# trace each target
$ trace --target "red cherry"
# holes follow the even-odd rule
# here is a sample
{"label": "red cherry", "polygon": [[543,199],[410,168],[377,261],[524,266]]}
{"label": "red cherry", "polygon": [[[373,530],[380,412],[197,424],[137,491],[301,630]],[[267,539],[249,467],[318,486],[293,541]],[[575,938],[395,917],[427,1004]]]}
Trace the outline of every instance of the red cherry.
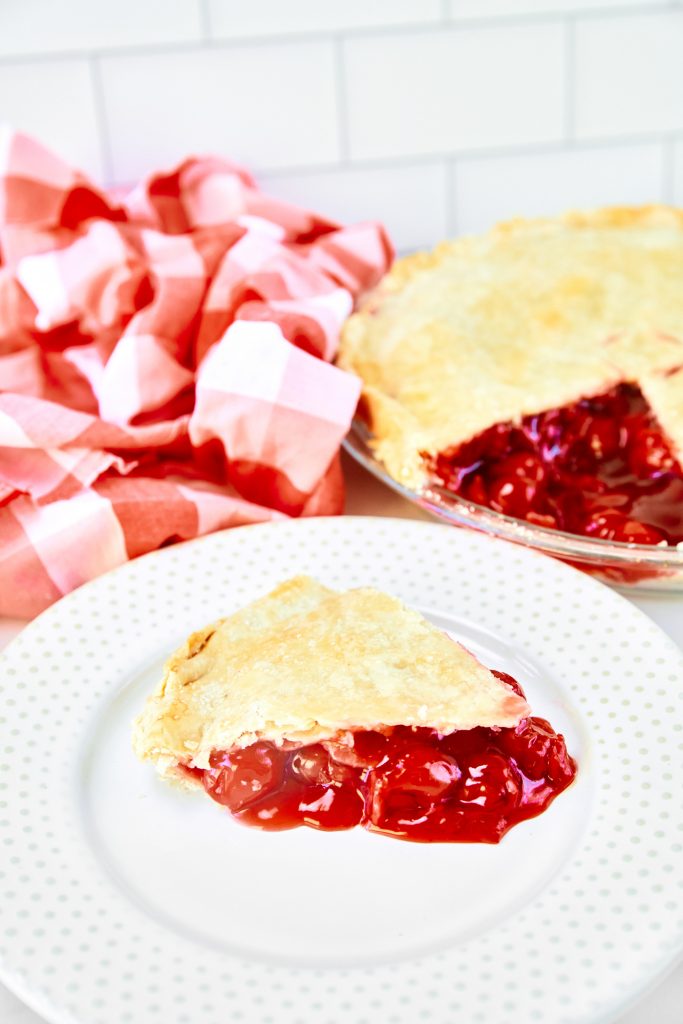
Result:
{"label": "red cherry", "polygon": [[521,479],[530,484],[541,484],[545,479],[546,473],[544,465],[537,455],[526,452],[520,452],[511,454],[505,461],[504,468],[506,475],[513,475]]}
{"label": "red cherry", "polygon": [[364,808],[364,801],[355,789],[348,786],[309,786],[299,800],[298,811],[303,822],[311,827],[334,830],[351,828],[360,823]]}
{"label": "red cherry", "polygon": [[515,728],[501,730],[501,746],[515,761],[520,770],[530,779],[535,780],[541,779],[545,776],[547,758],[551,750],[554,733],[546,721],[538,718],[529,718],[521,721]]}
{"label": "red cherry", "polygon": [[499,670],[492,669],[490,673],[504,683],[520,697],[525,698],[522,688],[516,679],[509,674]]}
{"label": "red cherry", "polygon": [[511,427],[505,423],[492,426],[471,441],[461,446],[457,453],[461,465],[470,465],[479,460],[484,454],[488,458],[498,458],[506,455],[510,449],[511,437]]}
{"label": "red cherry", "polygon": [[586,535],[619,542],[655,545],[665,540],[664,535],[655,528],[632,519],[615,510],[607,509],[606,510],[593,514],[586,523],[584,529]]}
{"label": "red cherry", "polygon": [[300,748],[292,755],[291,762],[292,773],[306,783],[329,783],[331,779],[329,774],[330,760],[327,753],[320,744]]}
{"label": "red cherry", "polygon": [[515,518],[524,518],[528,512],[536,492],[535,486],[529,486],[522,479],[500,475],[491,480],[488,487],[489,504],[494,510]]}
{"label": "red cherry", "polygon": [[304,824],[299,806],[303,790],[299,787],[285,787],[268,794],[259,800],[233,812],[234,817],[241,823],[252,827],[270,831],[277,831],[290,829]]}
{"label": "red cherry", "polygon": [[465,772],[459,788],[458,799],[461,803],[475,804],[483,810],[500,812],[514,808],[519,804],[523,793],[523,785],[520,773],[513,763],[501,754],[487,750],[464,766]]}
{"label": "red cherry", "polygon": [[466,500],[479,505],[487,506],[489,503],[487,490],[483,478],[478,474],[472,474],[462,486],[462,495]]}
{"label": "red cherry", "polygon": [[544,466],[538,457],[527,452],[519,452],[509,456],[497,464],[488,485],[488,495],[491,506],[507,515],[524,518],[535,502],[540,492],[545,476]]}
{"label": "red cherry", "polygon": [[636,387],[626,386],[617,387],[608,392],[580,404],[598,414],[622,423],[634,414],[640,414],[648,408],[642,395]]}
{"label": "red cherry", "polygon": [[439,741],[439,747],[444,750],[455,759],[458,764],[468,759],[472,754],[476,755],[486,748],[490,741],[491,730],[483,728],[474,728],[467,730],[458,730],[443,736]]}
{"label": "red cherry", "polygon": [[284,752],[268,742],[258,742],[248,747],[228,752],[214,752],[210,759],[210,767],[203,775],[203,784],[206,791],[213,799],[236,812],[248,804],[261,799],[267,793],[277,788],[282,781],[284,768]]}
{"label": "red cherry", "polygon": [[670,471],[675,465],[675,460],[664,437],[659,430],[641,430],[631,441],[628,450],[628,464],[635,475],[642,477],[647,477],[655,473]]}
{"label": "red cherry", "polygon": [[[440,805],[434,812],[430,819],[430,833],[436,840],[456,842],[497,843],[513,823],[505,815],[484,811],[479,811],[476,805],[470,804],[465,805],[449,802]],[[420,838],[419,831],[415,837]]]}
{"label": "red cherry", "polygon": [[436,483],[456,493],[461,488],[463,473],[461,467],[454,462],[455,457],[448,452],[444,452],[439,454],[430,461],[430,467]]}
{"label": "red cherry", "polygon": [[[593,499],[604,502],[612,499],[616,491],[609,489],[604,480],[594,474],[583,474],[562,472],[559,476],[564,487],[570,491],[578,492],[589,500]],[[620,495],[620,504],[623,501]]]}
{"label": "red cherry", "polygon": [[322,746],[327,750],[331,759],[339,764],[362,768],[375,766],[381,762],[386,755],[389,743],[388,737],[380,733],[359,731],[354,733],[348,733],[336,740],[323,742]]}
{"label": "red cherry", "polygon": [[411,821],[427,812],[432,802],[446,793],[452,791],[461,774],[457,763],[453,757],[427,744],[416,744],[406,748],[393,750],[386,761],[376,768],[371,769],[367,777],[369,816],[374,823],[380,823],[388,819],[398,819],[406,814]]}
{"label": "red cherry", "polygon": [[501,731],[501,746],[515,761],[518,767],[527,778],[536,781],[545,779],[555,784],[566,784],[575,775],[575,766],[567,751],[564,738],[556,733],[545,719],[534,717],[522,720],[516,728]]}
{"label": "red cherry", "polygon": [[332,758],[329,753],[321,743],[302,748],[294,753],[291,760],[291,770],[293,775],[304,783],[327,785],[334,782],[342,782],[349,781],[353,786],[355,779],[355,774],[352,768]]}
{"label": "red cherry", "polygon": [[578,435],[584,442],[596,460],[600,461],[611,458],[618,453],[621,443],[621,430],[618,422],[613,419],[600,416],[586,416],[578,425]]}
{"label": "red cherry", "polygon": [[547,760],[547,778],[550,783],[563,788],[570,783],[576,772],[575,763],[568,753],[563,736],[559,735],[554,738]]}

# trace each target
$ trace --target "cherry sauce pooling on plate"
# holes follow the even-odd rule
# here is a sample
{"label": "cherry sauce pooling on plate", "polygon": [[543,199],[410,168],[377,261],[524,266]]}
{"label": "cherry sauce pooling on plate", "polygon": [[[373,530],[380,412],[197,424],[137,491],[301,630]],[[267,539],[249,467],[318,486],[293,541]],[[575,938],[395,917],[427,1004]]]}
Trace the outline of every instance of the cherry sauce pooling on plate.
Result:
{"label": "cherry sauce pooling on plate", "polygon": [[[575,778],[576,766],[562,739],[544,719],[529,717],[513,728],[476,728],[443,735],[429,728],[399,726],[381,732],[367,731],[345,732],[334,740],[305,746],[277,745],[262,740],[242,749],[213,752],[208,770],[188,769],[213,799],[227,807],[238,821],[263,830],[281,830],[303,825],[319,829],[336,830],[362,825],[367,829],[406,840],[425,842],[474,842],[497,843],[513,825],[540,814]],[[506,673],[493,673],[521,694],[519,685]]]}

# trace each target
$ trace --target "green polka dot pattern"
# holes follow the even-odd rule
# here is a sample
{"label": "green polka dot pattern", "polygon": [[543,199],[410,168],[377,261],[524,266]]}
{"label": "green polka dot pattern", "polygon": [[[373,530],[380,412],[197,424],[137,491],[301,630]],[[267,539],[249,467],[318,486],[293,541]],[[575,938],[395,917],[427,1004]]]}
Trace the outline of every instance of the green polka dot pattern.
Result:
{"label": "green polka dot pattern", "polygon": [[[225,1024],[226,1020],[280,1024],[369,1024],[381,1019],[386,1024],[521,1024],[589,1024],[617,1012],[683,949],[683,805],[680,797],[683,742],[683,659],[673,643],[625,599],[576,571],[529,551],[445,526],[399,520],[341,518],[239,528],[146,556],[84,586],[36,619],[0,657],[0,973],[7,984],[52,1022],[86,1024]],[[338,966],[269,960],[215,948],[143,911],[104,870],[82,824],[82,787],[78,784],[93,723],[141,664],[169,650],[191,629],[238,608],[299,571],[309,573],[331,586],[375,585],[434,617],[452,616],[514,643],[548,671],[583,740],[579,766],[588,799],[571,848],[561,851],[557,868],[523,903],[468,935],[419,953]]]}

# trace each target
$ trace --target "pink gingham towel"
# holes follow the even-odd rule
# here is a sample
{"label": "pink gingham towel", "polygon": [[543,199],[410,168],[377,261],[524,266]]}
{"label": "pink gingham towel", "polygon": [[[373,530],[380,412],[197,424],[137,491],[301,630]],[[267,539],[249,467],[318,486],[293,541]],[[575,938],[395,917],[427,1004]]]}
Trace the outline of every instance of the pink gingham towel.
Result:
{"label": "pink gingham towel", "polygon": [[0,615],[32,616],[87,579],[158,547],[232,525],[341,511],[344,494],[337,453],[359,398],[358,380],[332,366],[340,324],[352,308],[354,296],[380,279],[393,254],[382,227],[370,223],[346,228],[260,193],[246,171],[221,159],[189,159],[169,173],[155,173],[130,192],[103,191],[30,138],[6,130],[0,136]]}

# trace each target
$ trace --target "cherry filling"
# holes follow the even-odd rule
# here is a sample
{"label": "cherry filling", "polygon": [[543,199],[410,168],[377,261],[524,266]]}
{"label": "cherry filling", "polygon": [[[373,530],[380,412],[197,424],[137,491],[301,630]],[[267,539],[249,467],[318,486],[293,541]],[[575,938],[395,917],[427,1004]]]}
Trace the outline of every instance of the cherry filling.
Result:
{"label": "cherry filling", "polygon": [[[262,740],[242,749],[213,752],[208,770],[188,769],[213,799],[227,807],[239,822],[262,829],[279,830],[305,825],[318,829],[337,830],[363,825],[367,829],[403,839],[424,842],[497,842],[515,824],[541,813],[573,780],[577,767],[567,752],[564,740],[543,718],[522,719],[516,728],[480,728],[443,735],[432,729],[400,726],[381,733],[372,731],[347,732],[330,741],[299,747],[281,747]],[[502,672],[493,673],[521,694],[517,681]]]}
{"label": "cherry filling", "polygon": [[530,523],[608,540],[654,545],[664,543],[674,545],[683,541],[683,473],[641,392],[635,387],[624,384],[600,396],[523,419],[517,427],[509,423],[494,426],[463,445],[440,453],[429,462],[433,478],[444,488],[468,500]]}

